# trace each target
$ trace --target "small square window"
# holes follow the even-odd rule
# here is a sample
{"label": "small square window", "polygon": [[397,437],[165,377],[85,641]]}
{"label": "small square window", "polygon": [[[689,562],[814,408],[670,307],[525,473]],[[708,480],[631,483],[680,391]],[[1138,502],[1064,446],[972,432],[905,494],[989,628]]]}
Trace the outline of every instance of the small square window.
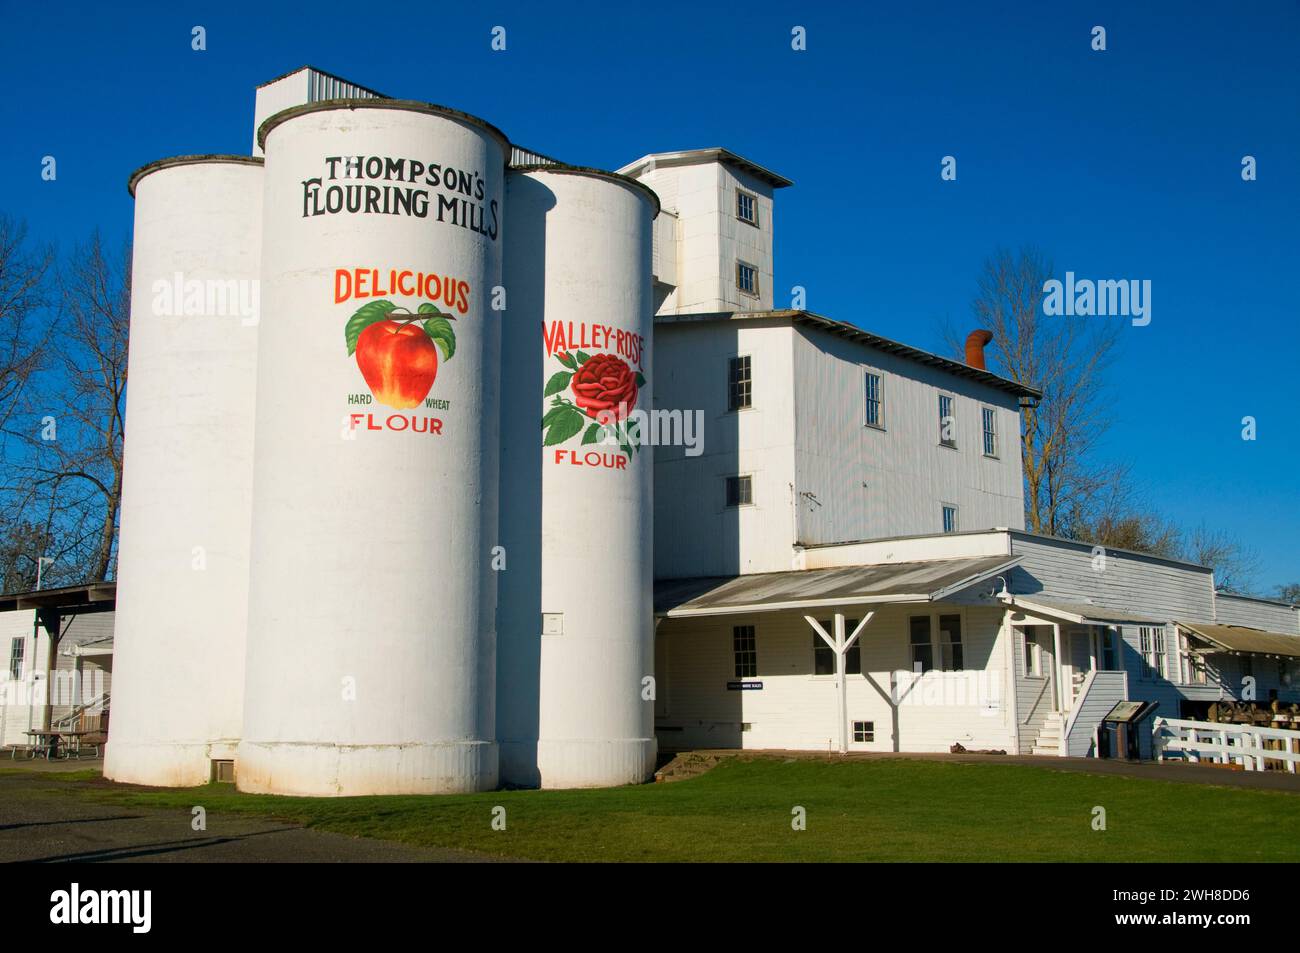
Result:
{"label": "small square window", "polygon": [[738,261],[736,274],[737,286],[740,291],[748,295],[759,296],[758,272],[756,267],[742,261]]}
{"label": "small square window", "polygon": [[752,372],[750,355],[731,357],[728,364],[728,409],[734,411],[752,406]]}
{"label": "small square window", "polygon": [[752,493],[752,477],[748,475],[726,477],[726,507],[732,507],[746,506],[753,504]]}
{"label": "small square window", "polygon": [[750,224],[758,225],[756,197],[752,194],[738,189],[737,194],[737,218]]}
{"label": "small square window", "polygon": [[855,743],[868,743],[874,741],[874,722],[868,721],[853,721],[853,739]]}

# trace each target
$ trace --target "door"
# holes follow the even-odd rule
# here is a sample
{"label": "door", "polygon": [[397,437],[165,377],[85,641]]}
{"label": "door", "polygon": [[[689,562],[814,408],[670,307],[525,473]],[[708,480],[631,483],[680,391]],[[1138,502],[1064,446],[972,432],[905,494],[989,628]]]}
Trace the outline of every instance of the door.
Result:
{"label": "door", "polygon": [[1067,655],[1069,671],[1066,678],[1070,691],[1069,703],[1066,710],[1072,707],[1075,699],[1087,675],[1091,671],[1093,650],[1091,629],[1087,628],[1075,628],[1068,631],[1068,648]]}

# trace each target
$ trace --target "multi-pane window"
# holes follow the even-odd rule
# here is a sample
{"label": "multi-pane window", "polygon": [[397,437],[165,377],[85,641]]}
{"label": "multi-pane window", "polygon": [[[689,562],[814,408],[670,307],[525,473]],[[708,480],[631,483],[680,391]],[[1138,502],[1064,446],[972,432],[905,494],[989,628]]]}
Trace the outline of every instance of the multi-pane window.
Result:
{"label": "multi-pane window", "polygon": [[733,627],[733,646],[735,665],[735,677],[740,678],[756,677],[757,673],[755,627],[751,625]]}
{"label": "multi-pane window", "polygon": [[1197,685],[1203,685],[1208,683],[1205,659],[1193,653],[1189,639],[1186,635],[1179,634],[1179,647],[1182,658],[1182,676],[1184,684]]}
{"label": "multi-pane window", "polygon": [[1025,676],[1040,676],[1040,656],[1036,633],[1037,627],[1026,627],[1023,632],[1024,654],[1023,664]]}
{"label": "multi-pane window", "polygon": [[983,452],[985,456],[997,457],[997,445],[996,416],[993,408],[983,407],[982,414]]}
{"label": "multi-pane window", "polygon": [[945,533],[952,533],[957,532],[958,526],[958,509],[955,505],[942,504],[942,531]]}
{"label": "multi-pane window", "polygon": [[874,741],[874,723],[870,721],[853,721],[853,739],[855,743],[866,743]]}
{"label": "multi-pane window", "polygon": [[736,274],[737,286],[739,290],[747,294],[756,296],[759,294],[758,273],[756,267],[745,262],[738,260]]}
{"label": "multi-pane window", "polygon": [[750,356],[744,355],[730,358],[728,366],[728,408],[733,411],[745,408],[749,408],[752,404],[752,373]]}
{"label": "multi-pane window", "polygon": [[1142,678],[1151,679],[1164,674],[1164,632],[1162,627],[1139,627],[1139,646],[1142,659]]}
{"label": "multi-pane window", "polygon": [[925,672],[933,669],[933,649],[931,635],[931,619],[929,615],[909,617],[909,627],[911,658],[913,671],[920,672]]}
{"label": "multi-pane window", "polygon": [[1101,669],[1105,671],[1121,671],[1120,659],[1117,644],[1119,639],[1115,629],[1107,629],[1100,636],[1101,649],[1102,653]]}
{"label": "multi-pane window", "polygon": [[21,680],[23,673],[23,669],[25,646],[25,638],[21,637],[11,639],[11,650],[9,664],[9,677],[14,680]]}
{"label": "multi-pane window", "polygon": [[945,671],[959,671],[963,669],[963,659],[961,625],[961,617],[957,614],[944,614],[939,616],[939,630],[940,668]]}
{"label": "multi-pane window", "polygon": [[744,506],[752,504],[752,477],[748,475],[726,477],[726,507],[732,507]]}
{"label": "multi-pane window", "polygon": [[[818,633],[813,632],[814,668],[814,675],[836,675],[836,665],[835,652]],[[847,650],[845,663],[847,674],[861,674],[860,643],[856,642]],[[833,620],[819,620],[819,625],[829,634],[834,635]],[[846,628],[845,637],[847,638],[857,626],[859,620],[847,619],[845,623]]]}
{"label": "multi-pane window", "polygon": [[867,426],[882,427],[881,404],[881,377],[877,374],[866,372],[865,377],[865,386],[864,390],[865,402],[865,422]]}
{"label": "multi-pane window", "polygon": [[753,194],[737,190],[737,217],[741,220],[754,225],[758,225],[756,199]]}
{"label": "multi-pane window", "polygon": [[951,395],[940,394],[938,400],[939,443],[944,446],[956,448],[955,420],[953,411],[954,405],[954,399]]}

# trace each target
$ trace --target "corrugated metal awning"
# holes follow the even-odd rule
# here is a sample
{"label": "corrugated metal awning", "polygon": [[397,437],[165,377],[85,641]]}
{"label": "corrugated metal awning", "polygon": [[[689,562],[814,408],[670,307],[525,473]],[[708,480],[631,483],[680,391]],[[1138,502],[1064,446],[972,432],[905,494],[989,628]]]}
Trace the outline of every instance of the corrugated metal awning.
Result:
{"label": "corrugated metal awning", "polygon": [[1019,557],[999,556],[922,561],[720,577],[668,580],[655,583],[655,614],[675,618],[883,603],[914,603],[935,601],[1006,570],[1019,563]]}
{"label": "corrugated metal awning", "polygon": [[1239,654],[1253,654],[1277,657],[1300,658],[1300,635],[1279,633],[1239,626],[1196,622],[1177,621],[1175,625],[1219,650]]}
{"label": "corrugated metal awning", "polygon": [[1041,614],[1078,624],[1091,625],[1121,625],[1126,624],[1149,625],[1163,625],[1165,621],[1129,610],[1084,603],[1075,603],[1052,599],[1045,599],[1034,596],[1013,595],[1003,599],[1011,606],[1033,614]]}

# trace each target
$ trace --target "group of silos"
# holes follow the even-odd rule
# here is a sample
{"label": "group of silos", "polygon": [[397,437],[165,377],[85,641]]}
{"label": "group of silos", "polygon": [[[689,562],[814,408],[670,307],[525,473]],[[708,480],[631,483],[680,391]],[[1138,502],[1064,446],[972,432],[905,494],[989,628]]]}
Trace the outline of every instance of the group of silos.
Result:
{"label": "group of silos", "polygon": [[644,782],[654,769],[651,460],[628,416],[651,403],[651,224],[659,205],[650,189],[614,174],[562,166],[511,168],[509,142],[493,125],[454,110],[402,100],[329,100],[278,112],[258,130],[266,157],[184,156],[147,165],[130,178],[136,209],[112,714],[104,774],[115,781],[174,786],[207,784],[217,763],[233,761],[240,790],[297,795],[470,792],[505,784],[554,788]]}

